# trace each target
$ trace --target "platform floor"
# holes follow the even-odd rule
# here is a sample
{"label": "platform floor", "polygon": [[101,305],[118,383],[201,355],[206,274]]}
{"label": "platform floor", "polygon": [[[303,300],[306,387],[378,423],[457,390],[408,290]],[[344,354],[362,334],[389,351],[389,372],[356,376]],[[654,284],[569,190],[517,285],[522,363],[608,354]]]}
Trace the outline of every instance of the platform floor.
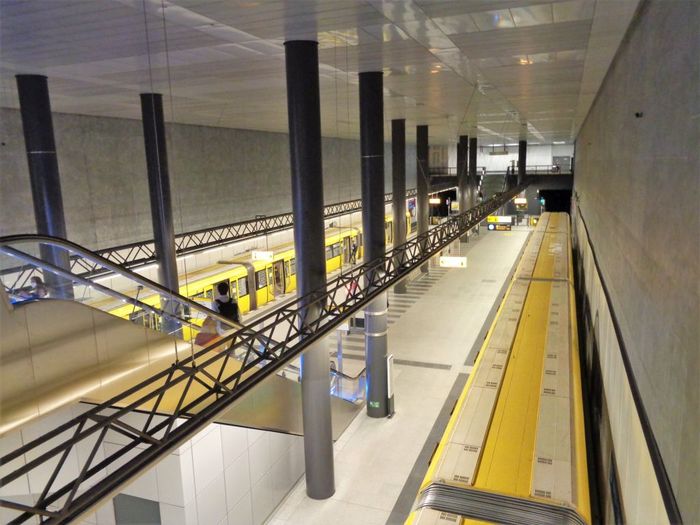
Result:
{"label": "platform floor", "polygon": [[[528,229],[519,228],[509,232],[485,232],[460,249],[468,258],[468,269],[431,268],[430,274],[411,282],[405,295],[389,294],[389,352],[394,354],[396,367],[394,381],[396,415],[390,419],[370,419],[362,411],[335,444],[335,469],[336,491],[332,498],[320,501],[307,498],[303,477],[267,521],[270,525],[311,524],[367,524],[402,523],[409,513],[419,482],[426,470],[437,419],[450,410],[455,383],[466,381],[474,356],[477,338],[483,338],[483,327],[493,308],[500,300],[502,288],[527,238]],[[343,344],[345,365],[350,366],[353,360],[361,367],[363,356],[363,336],[351,334]],[[329,349],[335,343],[329,338]]]}

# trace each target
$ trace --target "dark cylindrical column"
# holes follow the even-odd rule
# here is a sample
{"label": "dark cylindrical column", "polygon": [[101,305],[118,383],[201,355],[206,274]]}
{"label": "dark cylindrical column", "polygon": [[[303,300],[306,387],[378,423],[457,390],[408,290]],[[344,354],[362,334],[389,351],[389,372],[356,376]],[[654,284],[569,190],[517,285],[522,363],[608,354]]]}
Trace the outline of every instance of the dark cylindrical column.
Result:
{"label": "dark cylindrical column", "polygon": [[475,190],[478,186],[477,165],[477,138],[474,137],[469,138],[468,151],[468,161],[469,183],[471,189],[469,203],[469,207],[474,206],[476,200],[475,196],[476,192]]}
{"label": "dark cylindrical column", "polygon": [[[361,146],[363,243],[364,241],[364,262],[369,263],[385,255],[384,202],[383,77],[383,72],[364,72],[359,74],[360,140]],[[386,417],[389,413],[387,371],[387,329],[386,316],[387,310],[386,295],[382,295],[365,308],[365,334],[367,385],[367,414],[371,417]]]}
{"label": "dark cylindrical column", "polygon": [[459,211],[462,213],[469,209],[471,200],[470,196],[473,191],[470,184],[468,169],[468,144],[469,138],[465,135],[459,136],[459,141],[457,147],[457,173],[458,181]]}
{"label": "dark cylindrical column", "polygon": [[527,142],[524,140],[519,141],[518,158],[518,165],[517,184],[520,185],[524,180],[526,176],[526,172]]}
{"label": "dark cylindrical column", "polygon": [[[287,91],[295,249],[297,272],[297,293],[300,297],[315,291],[325,291],[326,273],[323,202],[323,189],[318,55],[318,43],[311,41],[287,41],[285,45]],[[335,493],[329,374],[330,364],[328,352],[323,342],[312,344],[302,357],[302,406],[307,494],[313,499],[327,499]],[[312,323],[319,316],[320,306],[306,303],[304,324]]]}
{"label": "dark cylindrical column", "polygon": [[[416,148],[417,170],[416,176],[417,182],[417,231],[418,235],[427,233],[428,229],[429,207],[428,196],[429,174],[429,152],[428,125],[419,125],[416,129],[417,137]],[[428,272],[428,263],[421,265],[421,270],[424,274]]]}
{"label": "dark cylindrical column", "polygon": [[[400,246],[406,242],[406,183],[405,172],[406,168],[405,125],[405,119],[394,119],[392,122],[392,205],[394,230],[393,241],[394,246]],[[406,293],[406,285],[403,280],[394,286],[394,293]],[[397,265],[404,262],[401,260],[396,260]]]}
{"label": "dark cylindrical column", "polygon": [[385,255],[384,208],[383,118],[383,72],[364,72],[359,74],[360,104],[360,140],[361,144],[362,198],[363,241],[364,245],[364,261],[368,262]]}
{"label": "dark cylindrical column", "polygon": [[[66,229],[50,104],[47,77],[39,75],[17,75],[16,78],[29,172],[37,234],[66,238]],[[45,283],[52,297],[69,299],[73,297],[72,282],[44,271]],[[70,269],[69,256],[66,250],[41,244],[40,249],[41,259],[61,268]]]}
{"label": "dark cylindrical column", "polygon": [[171,198],[168,167],[165,131],[162,100],[162,95],[157,93],[142,93],[140,96],[149,189],[152,223],[156,256],[159,266],[159,283],[177,294],[179,289]]}

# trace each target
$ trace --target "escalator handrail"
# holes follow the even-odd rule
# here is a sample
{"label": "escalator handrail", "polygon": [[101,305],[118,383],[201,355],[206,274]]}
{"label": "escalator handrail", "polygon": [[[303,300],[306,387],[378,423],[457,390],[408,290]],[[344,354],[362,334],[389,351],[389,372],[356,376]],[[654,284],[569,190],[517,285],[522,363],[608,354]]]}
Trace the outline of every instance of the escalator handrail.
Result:
{"label": "escalator handrail", "polygon": [[[37,234],[19,234],[0,237],[0,251],[6,251],[2,248],[11,248],[11,245],[31,242],[51,244],[77,254],[84,258],[101,265],[113,272],[147,288],[152,289],[161,295],[172,299],[195,310],[213,318],[235,329],[241,329],[242,325],[234,322],[205,306],[184,296],[180,295],[149,279],[124,268],[93,252],[71,241],[57,237]],[[80,281],[86,281],[95,288],[101,286],[97,282],[84,279],[66,269],[61,269],[69,274],[68,278]]]}

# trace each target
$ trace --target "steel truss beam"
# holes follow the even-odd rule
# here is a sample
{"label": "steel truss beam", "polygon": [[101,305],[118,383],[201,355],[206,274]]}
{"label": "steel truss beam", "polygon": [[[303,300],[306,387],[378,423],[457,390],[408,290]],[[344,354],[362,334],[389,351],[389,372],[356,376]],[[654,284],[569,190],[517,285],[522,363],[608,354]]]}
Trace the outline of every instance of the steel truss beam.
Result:
{"label": "steel truss beam", "polygon": [[[24,476],[48,470],[52,472],[37,502],[31,506],[0,499],[0,506],[23,512],[12,523],[20,523],[36,517],[42,523],[67,523],[86,513],[189,439],[226,410],[240,397],[367,304],[476,225],[524,189],[524,185],[489,200],[441,224],[408,242],[389,251],[382,257],[351,270],[328,282],[326,290],[313,292],[273,311],[222,340],[181,361],[177,361],[163,371],[0,458],[0,468],[23,458],[27,462],[1,477],[0,486],[4,486]],[[116,432],[128,442],[116,451],[96,461],[97,453],[108,434]],[[158,409],[166,393],[179,400],[173,414],[162,414]],[[75,458],[83,458],[78,476],[63,471],[67,459],[72,453]],[[142,413],[146,423],[138,429],[129,416],[136,412]],[[270,341],[264,348],[259,340]],[[81,446],[82,455],[77,453],[77,446]],[[241,362],[236,355],[244,355]]]}
{"label": "steel truss beam", "polygon": [[[249,220],[176,235],[175,240],[177,256],[185,255],[211,248],[266,235],[293,228],[293,217],[291,213],[268,216],[263,216]],[[96,251],[96,254],[127,269],[133,269],[156,262],[155,246],[153,239]],[[83,278],[95,278],[110,273],[103,267],[96,265],[91,261],[78,256],[72,256],[70,260],[71,272]],[[357,199],[328,205],[324,209],[324,218],[329,219],[362,210],[362,199]],[[19,267],[2,270],[3,274],[11,273],[16,274],[15,286],[24,287],[36,270]],[[415,188],[406,192],[408,199],[417,194]],[[385,203],[391,203],[391,194],[385,194]]]}

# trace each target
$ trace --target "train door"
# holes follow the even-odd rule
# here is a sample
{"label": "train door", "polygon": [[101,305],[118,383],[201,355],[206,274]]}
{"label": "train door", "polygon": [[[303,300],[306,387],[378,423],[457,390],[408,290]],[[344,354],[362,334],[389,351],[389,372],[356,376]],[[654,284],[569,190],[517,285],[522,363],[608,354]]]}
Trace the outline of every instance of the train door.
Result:
{"label": "train door", "polygon": [[286,287],[284,267],[284,260],[279,260],[273,262],[274,286],[274,295],[280,295],[285,293]]}
{"label": "train door", "polygon": [[391,221],[386,221],[385,224],[385,236],[386,244],[388,245],[393,243],[393,222]]}
{"label": "train door", "polygon": [[268,300],[275,297],[276,292],[276,288],[274,282],[274,274],[273,267],[274,266],[270,265],[266,267],[267,273],[267,282]]}
{"label": "train door", "polygon": [[350,263],[351,253],[352,250],[351,245],[351,238],[352,237],[348,236],[343,238],[343,247],[342,251],[343,253],[342,264],[346,264]]}

